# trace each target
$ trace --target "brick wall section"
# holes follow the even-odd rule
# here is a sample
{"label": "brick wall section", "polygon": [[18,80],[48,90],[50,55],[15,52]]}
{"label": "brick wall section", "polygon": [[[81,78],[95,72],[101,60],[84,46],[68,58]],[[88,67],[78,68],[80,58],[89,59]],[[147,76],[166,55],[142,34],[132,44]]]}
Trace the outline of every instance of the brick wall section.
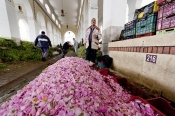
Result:
{"label": "brick wall section", "polygon": [[148,47],[144,47],[144,53],[148,53]]}
{"label": "brick wall section", "polygon": [[157,53],[157,47],[153,47],[152,53]]}
{"label": "brick wall section", "polygon": [[138,47],[134,46],[132,47],[109,47],[109,49],[108,47],[109,51],[114,51],[129,52],[133,52],[148,53],[163,54],[170,54],[175,55],[175,46],[147,46],[149,47],[137,46]]}
{"label": "brick wall section", "polygon": [[158,47],[158,51],[157,52],[158,54],[162,54],[163,52],[163,47]]}
{"label": "brick wall section", "polygon": [[164,47],[163,54],[169,54],[170,52],[170,47]]}
{"label": "brick wall section", "polygon": [[141,54],[142,53],[144,52],[143,47],[140,48],[140,49]]}
{"label": "brick wall section", "polygon": [[175,47],[170,47],[170,54],[171,54],[175,55]]}
{"label": "brick wall section", "polygon": [[137,52],[140,52],[140,47],[137,47]]}
{"label": "brick wall section", "polygon": [[148,53],[152,53],[152,51],[153,47],[148,47]]}

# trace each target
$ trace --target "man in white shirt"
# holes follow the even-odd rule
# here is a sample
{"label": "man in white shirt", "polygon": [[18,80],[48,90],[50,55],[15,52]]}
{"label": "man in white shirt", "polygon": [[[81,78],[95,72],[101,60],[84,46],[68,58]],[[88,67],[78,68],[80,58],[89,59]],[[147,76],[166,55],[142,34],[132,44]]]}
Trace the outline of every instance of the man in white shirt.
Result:
{"label": "man in white shirt", "polygon": [[78,50],[78,43],[75,39],[74,37],[73,39],[74,43],[74,48],[76,54]]}
{"label": "man in white shirt", "polygon": [[91,25],[86,31],[85,43],[84,44],[86,47],[86,60],[91,61],[95,63],[96,55],[97,49],[98,51],[99,45],[98,46],[99,42],[99,41],[101,38],[101,32],[99,28],[99,27],[96,26],[96,20],[94,17],[91,21]]}

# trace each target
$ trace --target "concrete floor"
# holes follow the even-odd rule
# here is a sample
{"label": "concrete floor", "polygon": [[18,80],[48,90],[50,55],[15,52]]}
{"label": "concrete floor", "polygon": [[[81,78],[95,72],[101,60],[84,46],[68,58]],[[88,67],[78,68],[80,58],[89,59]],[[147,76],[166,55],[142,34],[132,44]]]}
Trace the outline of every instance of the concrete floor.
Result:
{"label": "concrete floor", "polygon": [[[26,85],[31,81],[35,79],[42,71],[44,69],[49,65],[53,64],[54,63],[63,57],[61,56],[63,55],[58,55],[60,56],[57,56],[51,59],[46,62],[40,64],[36,66],[35,64],[33,67],[30,67],[30,70],[23,67],[21,68],[25,68],[21,70],[23,70],[23,74],[22,75],[17,71],[19,71],[18,69],[15,73],[15,71],[12,73],[7,73],[3,75],[0,76],[1,81],[0,86],[0,104],[1,104],[9,99],[12,95],[17,94],[15,93]],[[3,81],[1,80],[4,79]]]}

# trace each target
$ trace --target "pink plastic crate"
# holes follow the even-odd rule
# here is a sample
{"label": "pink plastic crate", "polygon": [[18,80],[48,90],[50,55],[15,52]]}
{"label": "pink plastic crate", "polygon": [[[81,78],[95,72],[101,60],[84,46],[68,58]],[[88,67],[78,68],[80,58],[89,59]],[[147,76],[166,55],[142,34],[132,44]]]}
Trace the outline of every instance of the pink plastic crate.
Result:
{"label": "pink plastic crate", "polygon": [[173,5],[175,4],[167,4],[164,6],[163,13],[163,17],[166,17],[172,14],[173,14]]}
{"label": "pink plastic crate", "polygon": [[158,19],[162,18],[163,16],[163,8],[165,7],[161,6],[159,9],[158,14]]}
{"label": "pink plastic crate", "polygon": [[173,3],[172,4],[172,11],[174,15],[175,13],[175,2]]}
{"label": "pink plastic crate", "polygon": [[162,29],[161,27],[162,30],[166,29],[170,27],[171,18],[166,19],[166,18],[162,20]]}
{"label": "pink plastic crate", "polygon": [[169,18],[159,19],[157,21],[157,26],[156,30],[159,31],[157,30],[162,30],[171,28],[175,28],[175,16],[173,16]]}
{"label": "pink plastic crate", "polygon": [[156,28],[157,31],[162,29],[162,19],[158,19],[157,22],[157,30]]}
{"label": "pink plastic crate", "polygon": [[157,3],[159,5],[160,5],[164,2],[166,1],[164,0],[158,0]]}
{"label": "pink plastic crate", "polygon": [[158,15],[158,19],[167,17],[171,15],[175,14],[175,1],[174,1],[170,3],[167,3],[159,7]]}
{"label": "pink plastic crate", "polygon": [[170,28],[174,28],[175,26],[175,16],[173,16],[172,18],[171,16],[170,27]]}

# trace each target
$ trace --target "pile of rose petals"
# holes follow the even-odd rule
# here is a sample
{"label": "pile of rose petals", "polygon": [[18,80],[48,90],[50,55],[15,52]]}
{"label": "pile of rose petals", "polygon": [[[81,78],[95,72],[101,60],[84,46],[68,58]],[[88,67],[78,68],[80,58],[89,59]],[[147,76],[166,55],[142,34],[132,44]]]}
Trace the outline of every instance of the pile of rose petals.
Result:
{"label": "pile of rose petals", "polygon": [[68,57],[63,59],[62,59],[45,69],[36,79],[32,81],[22,89],[18,91],[16,95],[12,96],[11,99],[0,106],[0,116],[130,116],[153,116],[155,115],[153,111],[148,104],[144,104],[137,100],[128,102],[130,98],[130,94],[123,90],[121,86],[112,80],[110,76],[104,77],[109,79],[110,86],[105,83],[104,78],[99,72],[90,69],[88,65],[93,65],[82,59],[73,57]]}

